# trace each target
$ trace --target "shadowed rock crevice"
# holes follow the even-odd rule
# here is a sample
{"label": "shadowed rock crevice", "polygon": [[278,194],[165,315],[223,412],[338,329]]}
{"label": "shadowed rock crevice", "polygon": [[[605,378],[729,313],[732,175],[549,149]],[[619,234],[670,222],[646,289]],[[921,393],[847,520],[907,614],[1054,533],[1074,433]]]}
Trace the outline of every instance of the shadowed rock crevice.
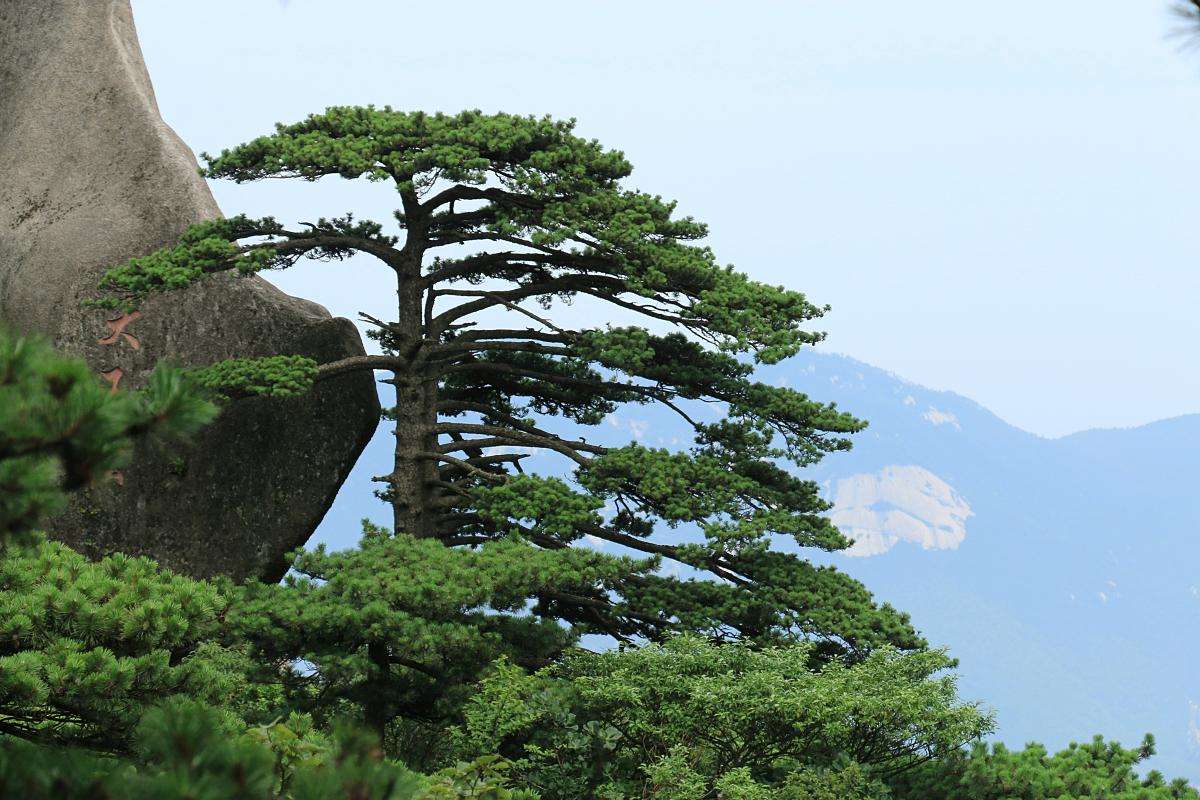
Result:
{"label": "shadowed rock crevice", "polygon": [[[191,151],[161,119],[140,51],[128,0],[0,0],[0,322],[18,331],[46,335],[61,349],[84,357],[100,376],[122,389],[139,387],[160,358],[187,365],[274,354],[302,354],[325,362],[364,352],[355,327],[313,303],[289,296],[259,278],[221,278],[183,292],[152,298],[130,317],[82,308],[105,268],[174,242],[189,225],[220,215]],[[263,399],[237,402],[188,449],[172,452],[141,446],[122,479],[83,495],[52,526],[51,534],[93,556],[115,551],[149,555],[191,575],[279,578],[284,568],[284,554],[309,538],[378,423],[379,404],[372,378],[359,374],[324,383],[308,398],[285,401]]]}

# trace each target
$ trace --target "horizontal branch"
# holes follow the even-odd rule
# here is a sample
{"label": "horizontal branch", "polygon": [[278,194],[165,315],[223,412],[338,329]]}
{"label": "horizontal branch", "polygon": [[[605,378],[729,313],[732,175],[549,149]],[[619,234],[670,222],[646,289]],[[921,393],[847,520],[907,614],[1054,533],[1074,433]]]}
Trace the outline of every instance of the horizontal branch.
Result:
{"label": "horizontal branch", "polygon": [[554,434],[537,427],[531,423],[483,403],[476,403],[464,401],[440,401],[436,406],[438,413],[446,413],[454,411],[461,411],[477,413],[483,416],[508,425],[514,429],[526,431],[533,434],[552,438],[559,438]]}
{"label": "horizontal branch", "polygon": [[623,616],[643,622],[664,627],[672,627],[674,623],[670,620],[634,611],[627,608],[619,610],[612,602],[595,598],[590,598],[554,590],[542,590],[536,593],[544,597],[568,604],[597,609],[619,616]]}
{"label": "horizontal branch", "polygon": [[[660,555],[685,564],[679,557],[679,551],[677,546],[653,543],[615,530],[604,526],[587,523],[579,525],[580,530],[615,544],[621,545],[647,554]],[[737,574],[731,566],[714,557],[705,565],[710,571],[738,585],[751,587],[754,583]]]}
{"label": "horizontal branch", "polygon": [[[423,276],[423,280],[428,287],[440,283],[477,274],[491,266],[516,267],[525,264],[548,267],[612,272],[611,265],[606,259],[547,248],[534,252],[505,251],[470,255],[462,259],[442,262],[446,265]],[[439,243],[433,242],[432,246],[437,247]]]}
{"label": "horizontal branch", "polygon": [[527,196],[511,192],[495,187],[482,188],[477,186],[458,184],[444,190],[420,204],[420,211],[426,214],[440,207],[458,201],[481,200],[531,208],[538,207],[538,203],[532,200]]}
{"label": "horizontal branch", "polygon": [[466,331],[458,334],[450,341],[467,340],[472,341],[494,339],[531,339],[551,343],[568,343],[574,340],[578,335],[570,332],[562,333],[549,333],[530,328],[524,329],[487,329]]}
{"label": "horizontal branch", "polygon": [[572,350],[566,347],[557,347],[531,341],[525,342],[510,341],[506,342],[472,341],[465,340],[461,341],[456,341],[436,346],[428,350],[428,356],[422,359],[426,361],[440,360],[435,357],[442,356],[456,357],[475,352],[524,352],[550,356],[572,356]]}
{"label": "horizontal branch", "polygon": [[352,250],[370,254],[394,268],[400,257],[400,251],[386,244],[365,238],[340,234],[308,234],[301,232],[286,231],[281,234],[289,238],[282,241],[261,242],[242,246],[237,250],[240,255],[258,250],[267,249],[282,253],[294,252],[298,255],[304,255],[307,251],[319,249],[337,249]]}
{"label": "horizontal branch", "polygon": [[604,294],[599,293],[599,289],[606,289],[611,293],[629,292],[624,281],[609,276],[577,274],[560,277],[513,289],[488,293],[486,297],[460,304],[440,314],[432,320],[433,329],[440,329],[457,320],[499,305],[506,305],[528,298],[570,292],[579,292],[591,289],[585,293],[604,298]]}
{"label": "horizontal branch", "polygon": [[339,376],[350,372],[370,370],[386,370],[393,371],[403,369],[408,366],[407,362],[399,357],[384,355],[365,355],[349,357],[345,359],[320,365],[317,372],[316,380],[319,381]]}
{"label": "horizontal branch", "polygon": [[436,452],[422,451],[417,454],[418,458],[445,462],[459,468],[468,473],[490,482],[501,482],[505,481],[505,476],[483,470],[473,465],[469,461],[455,457],[443,452]]}
{"label": "horizontal branch", "polygon": [[521,428],[506,428],[498,426],[480,424],[447,422],[439,422],[436,429],[437,433],[472,433],[481,435],[513,437],[533,444],[547,441],[550,445],[570,447],[574,450],[600,455],[608,453],[608,448],[588,443],[583,440],[567,440],[552,434]]}
{"label": "horizontal branch", "polygon": [[459,451],[469,447],[483,447],[502,446],[508,444],[519,444],[558,452],[581,466],[586,466],[590,460],[579,453],[584,452],[602,455],[607,452],[606,448],[580,441],[572,442],[557,437],[539,435],[520,430],[510,429],[497,426],[468,424],[464,423],[439,423],[437,433],[474,433],[490,438],[479,440],[466,440],[459,442],[449,442],[438,447],[438,452],[446,453]]}

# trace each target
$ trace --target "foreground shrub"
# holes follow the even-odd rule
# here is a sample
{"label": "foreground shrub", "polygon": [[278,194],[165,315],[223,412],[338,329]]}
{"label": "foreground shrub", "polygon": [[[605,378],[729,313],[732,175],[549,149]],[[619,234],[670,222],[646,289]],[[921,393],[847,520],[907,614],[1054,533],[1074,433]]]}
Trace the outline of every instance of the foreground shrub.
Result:
{"label": "foreground shrub", "polygon": [[227,603],[212,584],[176,575],[147,559],[115,555],[93,563],[61,544],[44,541],[28,547],[10,547],[0,553],[0,733],[44,743],[82,746],[99,751],[118,752],[128,749],[131,732],[148,708],[172,696],[185,696],[248,712],[251,694],[243,676],[248,668],[242,655],[217,643]]}
{"label": "foreground shrub", "polygon": [[472,756],[494,751],[514,760],[514,776],[549,800],[591,797],[652,797],[675,800],[717,797],[803,797],[815,787],[838,786],[866,797],[879,790],[877,780],[909,769],[922,761],[951,753],[990,730],[991,721],[973,705],[958,702],[953,677],[939,674],[952,663],[942,652],[901,653],[884,649],[851,666],[836,662],[813,670],[811,644],[758,650],[739,644],[715,645],[699,638],[679,637],[659,646],[601,653],[578,653],[535,675],[502,664],[466,705],[466,722],[454,732],[458,748]]}
{"label": "foreground shrub", "polygon": [[372,739],[347,734],[330,740],[303,726],[283,726],[239,732],[230,728],[224,715],[192,701],[172,701],[148,712],[136,732],[134,758],[102,757],[73,749],[45,748],[9,738],[0,743],[0,796],[36,800],[399,800],[418,797],[426,781],[422,777],[381,759]]}

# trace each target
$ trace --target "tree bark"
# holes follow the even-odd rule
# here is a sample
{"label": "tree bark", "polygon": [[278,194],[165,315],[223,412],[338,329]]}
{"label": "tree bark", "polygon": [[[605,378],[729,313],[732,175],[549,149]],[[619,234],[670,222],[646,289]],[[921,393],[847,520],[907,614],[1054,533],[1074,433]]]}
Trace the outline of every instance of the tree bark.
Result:
{"label": "tree bark", "polygon": [[[364,704],[364,714],[366,726],[377,734],[381,748],[385,746],[386,729],[392,715],[384,700],[386,692],[376,692],[373,700],[368,698]],[[369,642],[368,647],[368,657],[379,673],[377,677],[378,686],[383,687],[388,686],[388,674],[390,670],[390,661],[386,645],[379,642]]]}
{"label": "tree bark", "polygon": [[437,480],[437,464],[424,456],[436,444],[434,400],[435,388],[425,384],[419,376],[396,374],[395,437],[395,455],[394,470],[390,478],[391,497],[394,514],[394,530],[398,533],[405,533],[418,537],[430,537],[436,535],[436,511],[432,507],[432,482]]}
{"label": "tree bark", "polygon": [[[428,333],[425,328],[425,285],[421,278],[427,220],[410,218],[408,219],[409,239],[397,264],[397,289],[398,319],[396,329],[396,354],[406,366],[394,371],[394,384],[396,389],[395,420],[395,460],[390,482],[395,532],[425,538],[437,536],[436,490],[433,484],[438,479],[437,464],[424,457],[423,453],[435,449],[437,442],[437,380],[425,377],[414,362]],[[407,195],[404,199],[406,213],[418,208],[414,197]]]}

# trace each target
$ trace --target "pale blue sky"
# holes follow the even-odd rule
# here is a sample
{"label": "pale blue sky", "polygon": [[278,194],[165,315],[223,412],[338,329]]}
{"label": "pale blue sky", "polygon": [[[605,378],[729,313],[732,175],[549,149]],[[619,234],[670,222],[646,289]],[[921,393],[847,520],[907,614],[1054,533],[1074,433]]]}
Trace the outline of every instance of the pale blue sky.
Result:
{"label": "pale blue sky", "polygon": [[[468,107],[579,118],[579,130],[629,154],[637,187],[679,199],[681,210],[711,223],[717,254],[758,278],[799,288],[835,309],[822,326],[832,334],[826,349],[851,355],[929,386],[965,393],[1020,427],[1048,436],[1096,426],[1125,426],[1200,410],[1200,270],[1200,54],[1180,54],[1164,0],[1016,0],[999,5],[936,0],[909,2],[636,2],[609,0],[412,3],[393,0],[211,0],[200,7],[166,0],[133,0],[142,43],[165,117],[197,151],[221,149],[333,104],[377,103],[412,109],[456,111]],[[357,209],[384,221],[392,199],[385,187],[330,181],[317,184],[215,185],[223,210],[305,218]],[[362,308],[387,314],[388,276],[367,268],[316,265],[272,279],[347,316]]]}

